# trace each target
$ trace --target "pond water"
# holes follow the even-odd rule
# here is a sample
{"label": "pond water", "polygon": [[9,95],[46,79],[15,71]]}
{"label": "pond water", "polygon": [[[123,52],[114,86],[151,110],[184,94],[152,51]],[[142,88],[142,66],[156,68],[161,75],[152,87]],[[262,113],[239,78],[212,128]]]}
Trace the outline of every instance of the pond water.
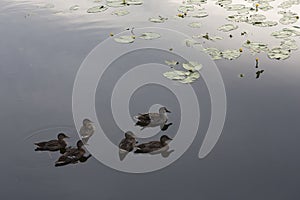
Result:
{"label": "pond water", "polygon": [[[299,50],[292,50],[290,57],[285,60],[271,60],[265,52],[253,55],[241,45],[247,40],[267,43],[271,47],[280,45],[280,40],[270,36],[272,32],[293,26],[300,26],[299,20],[292,24],[286,25],[280,23],[273,27],[255,27],[246,23],[238,23],[239,28],[230,32],[217,31],[218,27],[230,23],[224,18],[236,12],[228,11],[209,0],[201,6],[208,12],[208,17],[200,18],[184,17],[175,17],[179,14],[178,7],[183,5],[182,1],[172,0],[161,1],[153,0],[145,0],[142,5],[125,7],[130,13],[124,16],[117,16],[110,14],[120,8],[111,8],[99,13],[86,13],[87,9],[103,3],[90,0],[69,0],[11,1],[1,0],[0,5],[0,74],[2,143],[1,180],[1,199],[40,198],[47,200],[55,198],[74,199],[87,198],[113,199],[128,198],[159,199],[168,198],[176,200],[185,198],[213,200],[226,199],[296,199],[300,197],[298,186],[300,181],[299,167],[300,135],[299,119],[300,107],[300,86]],[[209,41],[202,38],[199,40],[204,47],[215,47],[219,49],[244,49],[239,59],[229,60],[222,59],[215,62],[222,75],[227,95],[227,115],[222,135],[210,154],[202,160],[198,158],[199,149],[208,127],[211,113],[209,92],[202,77],[193,83],[201,110],[200,128],[194,141],[180,159],[163,169],[145,174],[130,174],[117,171],[106,166],[93,157],[86,162],[58,168],[54,167],[54,163],[60,153],[35,152],[33,142],[55,138],[58,132],[64,132],[71,137],[67,143],[74,145],[78,138],[72,112],[72,97],[73,85],[80,65],[93,48],[109,37],[110,33],[116,34],[132,27],[138,28],[149,27],[169,28],[191,36],[209,33],[210,36],[221,36],[223,40]],[[183,59],[167,51],[150,51],[134,52],[113,63],[99,83],[95,96],[97,115],[108,138],[116,144],[123,138],[123,134],[112,119],[109,100],[113,86],[123,73],[135,65],[150,62],[164,63],[166,57],[183,62]],[[173,138],[176,134],[180,121],[181,112],[175,95],[166,88],[156,85],[146,85],[134,93],[129,109],[132,115],[146,111],[154,104],[166,105],[172,112],[168,119],[173,123],[166,132]],[[268,20],[279,21],[282,16],[276,13],[282,9],[276,7],[284,1],[270,1],[274,9],[266,12],[259,9],[258,13],[265,14]],[[147,19],[160,16],[169,18],[163,23],[153,23]],[[285,10],[299,13],[300,5],[295,5]],[[200,28],[192,28],[188,26],[192,22],[201,22]],[[255,79],[257,69],[265,70],[259,79]],[[254,1],[233,1],[251,6]],[[259,69],[255,68],[255,58],[259,58]],[[79,10],[69,10],[73,5],[79,5]],[[294,37],[296,44],[300,45],[299,37]],[[247,31],[247,36],[241,36],[241,31]],[[154,135],[151,139],[157,140],[160,135]]]}

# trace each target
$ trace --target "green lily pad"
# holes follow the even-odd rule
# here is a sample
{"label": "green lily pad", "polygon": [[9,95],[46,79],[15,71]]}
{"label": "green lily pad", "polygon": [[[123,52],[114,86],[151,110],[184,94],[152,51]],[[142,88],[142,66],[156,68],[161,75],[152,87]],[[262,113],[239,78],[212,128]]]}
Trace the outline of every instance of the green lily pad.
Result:
{"label": "green lily pad", "polygon": [[68,9],[71,11],[75,11],[79,9],[80,8],[79,5],[76,5],[72,6]]}
{"label": "green lily pad", "polygon": [[183,68],[189,71],[193,71],[192,72],[201,70],[203,66],[201,65],[203,64],[198,64],[200,63],[190,61],[189,63],[183,63],[182,66]]}
{"label": "green lily pad", "polygon": [[290,11],[286,12],[287,11],[279,11],[278,14],[282,14],[283,16],[279,21],[280,23],[285,25],[292,24],[297,22],[299,18],[299,15],[296,13],[294,13]]}
{"label": "green lily pad", "polygon": [[[266,1],[259,1],[258,6],[259,4],[258,9],[265,11],[268,11],[273,9],[273,7]],[[253,7],[256,7],[256,4],[258,3],[253,3]]]}
{"label": "green lily pad", "polygon": [[199,28],[203,25],[199,22],[193,22],[189,24],[190,27],[195,28]]}
{"label": "green lily pad", "polygon": [[290,57],[290,51],[281,47],[276,47],[272,49],[268,52],[268,56],[270,59],[283,60],[284,60]]}
{"label": "green lily pad", "polygon": [[234,30],[235,30],[239,27],[237,25],[229,24],[224,24],[226,25],[223,25],[217,29],[220,31],[227,32]]}
{"label": "green lily pad", "polygon": [[142,33],[139,37],[141,39],[149,40],[156,39],[160,38],[162,36],[160,34],[153,32],[146,32]]}
{"label": "green lily pad", "polygon": [[298,48],[298,46],[296,40],[291,39],[287,38],[288,39],[284,39],[283,42],[282,40],[280,45],[283,49],[292,50],[297,50]]}
{"label": "green lily pad", "polygon": [[166,59],[165,63],[170,66],[175,66],[179,64],[179,62],[174,60],[171,61],[167,60]]}
{"label": "green lily pad", "polygon": [[232,0],[218,0],[216,3],[216,4],[221,6],[222,7],[223,7],[232,3]]}
{"label": "green lily pad", "polygon": [[161,16],[157,16],[159,17],[150,17],[149,20],[150,22],[157,23],[162,23],[166,21],[167,20],[169,19]]}
{"label": "green lily pad", "polygon": [[221,51],[216,48],[205,48],[203,51],[209,55],[210,55],[213,60],[217,60],[222,59]]}
{"label": "green lily pad", "polygon": [[143,1],[135,0],[126,0],[126,4],[129,5],[142,5],[143,3]]}
{"label": "green lily pad", "polygon": [[224,50],[226,51],[222,51],[221,54],[224,59],[232,60],[234,59],[238,59],[236,58],[240,57],[241,53],[239,50]]}
{"label": "green lily pad", "polygon": [[245,5],[241,4],[228,4],[225,6],[223,7],[228,11],[237,11],[245,8]]}
{"label": "green lily pad", "polygon": [[189,75],[189,76],[182,80],[179,80],[180,83],[182,83],[186,84],[191,83],[198,79],[200,76],[200,74],[198,72],[194,72]]}
{"label": "green lily pad", "polygon": [[263,51],[263,52],[267,52],[268,50],[268,45],[264,43],[260,42],[254,42],[246,41],[243,45],[243,47],[247,48],[253,53],[259,53]]}
{"label": "green lily pad", "polygon": [[91,8],[90,7],[87,11],[87,13],[95,13],[102,12],[108,9],[108,7],[104,5],[100,5],[102,6],[95,6]]}
{"label": "green lily pad", "polygon": [[195,13],[193,13],[192,17],[199,18],[203,18],[208,16],[208,13],[205,11],[199,11]]}
{"label": "green lily pad", "polygon": [[126,10],[117,10],[111,13],[114,15],[119,16],[124,16],[129,14],[130,12]]}
{"label": "green lily pad", "polygon": [[192,5],[181,5],[178,9],[179,12],[183,13],[187,13],[189,11],[194,11],[194,6]]}
{"label": "green lily pad", "polygon": [[132,35],[123,35],[125,36],[121,36],[117,38],[114,38],[114,39],[116,42],[125,44],[132,43],[135,41],[135,37]]}

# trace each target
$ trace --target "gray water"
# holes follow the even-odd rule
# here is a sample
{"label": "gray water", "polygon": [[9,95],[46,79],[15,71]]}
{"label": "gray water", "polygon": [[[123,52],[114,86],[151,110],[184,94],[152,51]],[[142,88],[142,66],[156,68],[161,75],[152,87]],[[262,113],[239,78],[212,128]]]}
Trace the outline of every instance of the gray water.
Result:
{"label": "gray water", "polygon": [[[39,9],[31,2],[24,3],[0,1],[0,30],[0,81],[1,101],[0,105],[2,159],[1,164],[1,199],[51,199],[55,198],[74,199],[84,198],[89,199],[101,199],[142,198],[146,200],[155,198],[160,199],[168,198],[176,200],[187,198],[213,200],[226,199],[273,199],[296,199],[300,197],[298,186],[300,181],[299,139],[300,86],[299,51],[295,51],[287,61],[273,61],[264,56],[260,56],[260,67],[266,70],[260,79],[255,79],[254,59],[249,53],[234,61],[217,61],[216,63],[222,75],[226,89],[228,106],[224,130],[219,141],[209,156],[202,160],[198,159],[198,152],[209,122],[210,110],[210,102],[204,80],[195,83],[201,97],[201,120],[199,132],[193,144],[181,158],[171,165],[161,170],[146,174],[128,174],[116,171],[105,166],[92,157],[87,163],[57,168],[52,165],[59,154],[35,153],[33,142],[56,137],[58,131],[64,131],[73,138],[68,142],[74,143],[77,139],[72,113],[72,90],[76,74],[82,62],[89,52],[112,32],[117,33],[128,27],[142,27],[151,23],[143,23],[147,18],[165,12],[173,14],[172,10],[179,5],[174,1],[157,7],[157,0],[149,1],[133,15],[142,17],[128,17],[123,22],[110,16],[101,18],[68,16],[53,14],[53,10]],[[150,86],[136,92],[135,98],[144,100],[146,105],[138,104],[130,108],[132,113],[142,112],[153,103],[165,103],[174,96],[165,89],[157,86]],[[169,118],[175,124],[168,129],[168,133],[175,134],[179,114],[177,102],[172,100],[169,105],[174,112]],[[117,143],[122,136],[116,134],[122,133],[106,119],[105,129],[111,140]],[[96,95],[99,102],[106,102],[100,98],[110,86],[108,81],[104,84],[100,84]],[[181,24],[170,22],[171,26],[183,32],[189,32]],[[161,94],[159,98],[149,98],[146,91],[156,91]],[[99,113],[108,112],[105,106],[99,106]],[[206,32],[213,23],[205,23]],[[241,79],[237,76],[241,73],[245,73],[246,77]],[[123,72],[117,71],[115,76],[117,77]],[[28,13],[34,13],[27,17],[23,17]],[[216,15],[223,15],[219,11]],[[264,33],[257,37],[263,37]]]}

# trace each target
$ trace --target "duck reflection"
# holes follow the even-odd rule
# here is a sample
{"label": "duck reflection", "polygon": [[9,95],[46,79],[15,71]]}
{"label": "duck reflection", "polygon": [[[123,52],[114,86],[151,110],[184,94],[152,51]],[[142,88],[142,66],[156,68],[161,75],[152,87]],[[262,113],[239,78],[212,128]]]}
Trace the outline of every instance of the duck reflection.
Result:
{"label": "duck reflection", "polygon": [[170,125],[172,125],[172,123],[166,124],[168,120],[167,113],[171,113],[170,112],[166,107],[162,107],[159,109],[159,113],[146,113],[140,114],[134,117],[135,120],[137,120],[136,124],[134,125],[142,127],[142,130],[147,127],[153,127],[160,126],[161,130],[163,131],[167,130]]}
{"label": "duck reflection", "polygon": [[64,140],[65,138],[69,138],[68,136],[63,133],[59,133],[56,140],[45,141],[43,142],[33,143],[37,146],[35,150],[36,151],[61,151],[59,152],[64,153],[66,148],[67,144]]}
{"label": "duck reflection", "polygon": [[73,148],[72,147],[68,147],[63,155],[59,157],[59,158],[55,163],[55,165],[56,167],[60,166],[64,166],[70,164],[75,164],[79,162],[85,162],[91,157],[90,153],[88,156],[85,156],[86,151],[83,148],[84,144],[82,140],[79,140],[77,143],[77,147]]}
{"label": "duck reflection", "polygon": [[92,121],[88,119],[84,119],[83,122],[83,124],[79,131],[81,136],[82,136],[82,141],[84,144],[88,144],[87,143],[90,138],[94,133],[95,132],[95,128]]}
{"label": "duck reflection", "polygon": [[121,161],[124,160],[128,153],[134,150],[135,147],[138,142],[136,141],[136,137],[131,131],[127,131],[125,134],[125,138],[119,143],[119,157]]}
{"label": "duck reflection", "polygon": [[153,155],[160,154],[164,157],[168,157],[174,150],[170,150],[169,152],[169,148],[168,144],[172,139],[167,136],[168,135],[163,135],[162,137],[161,135],[160,141],[153,141],[146,143],[141,144],[136,146],[137,149],[136,149],[134,153],[138,154],[141,153],[147,153]]}

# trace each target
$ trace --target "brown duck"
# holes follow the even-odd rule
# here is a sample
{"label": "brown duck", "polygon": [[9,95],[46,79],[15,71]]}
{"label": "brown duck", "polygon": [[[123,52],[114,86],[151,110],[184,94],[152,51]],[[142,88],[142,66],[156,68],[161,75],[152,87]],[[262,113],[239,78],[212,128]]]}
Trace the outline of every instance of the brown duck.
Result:
{"label": "brown duck", "polygon": [[52,140],[43,142],[33,143],[38,147],[34,150],[37,151],[57,151],[61,150],[61,151],[66,148],[67,144],[64,140],[66,138],[70,138],[63,133],[59,133],[57,137],[59,139],[55,140]]}

